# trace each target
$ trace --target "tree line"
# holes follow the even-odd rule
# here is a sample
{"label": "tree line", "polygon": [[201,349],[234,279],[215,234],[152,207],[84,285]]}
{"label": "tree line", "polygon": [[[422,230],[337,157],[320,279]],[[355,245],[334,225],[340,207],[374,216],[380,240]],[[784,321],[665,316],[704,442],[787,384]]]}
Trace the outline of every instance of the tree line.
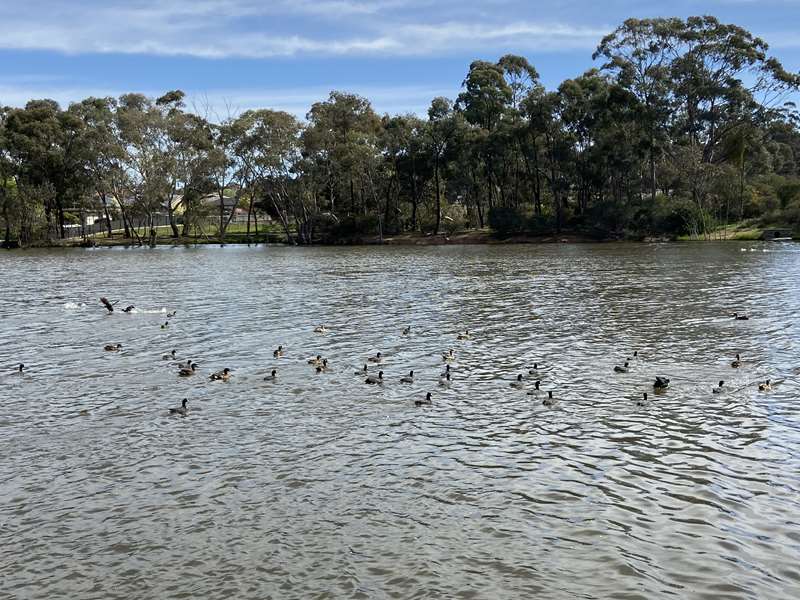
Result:
{"label": "tree line", "polygon": [[84,211],[100,211],[112,236],[112,219],[121,220],[124,237],[138,237],[134,222],[153,223],[155,215],[167,215],[172,238],[185,237],[198,222],[215,221],[214,236],[224,242],[235,206],[247,212],[247,232],[261,214],[268,214],[290,243],[345,242],[409,232],[437,233],[489,227],[500,236],[531,235],[572,231],[599,238],[692,234],[709,235],[723,224],[746,219],[800,226],[800,119],[791,98],[800,88],[800,78],[768,54],[767,43],[738,26],[705,16],[685,18],[629,19],[600,41],[593,56],[598,66],[552,90],[545,89],[534,66],[522,56],[505,55],[496,62],[474,60],[455,99],[434,97],[426,114],[379,115],[363,96],[337,91],[311,106],[303,122],[287,112],[263,109],[215,120],[186,109],[183,91],[175,90],[155,99],[132,93],[116,98],[88,98],[63,109],[53,100],[31,100],[24,108],[0,107],[0,207],[5,243],[28,244],[64,236],[64,229]]}

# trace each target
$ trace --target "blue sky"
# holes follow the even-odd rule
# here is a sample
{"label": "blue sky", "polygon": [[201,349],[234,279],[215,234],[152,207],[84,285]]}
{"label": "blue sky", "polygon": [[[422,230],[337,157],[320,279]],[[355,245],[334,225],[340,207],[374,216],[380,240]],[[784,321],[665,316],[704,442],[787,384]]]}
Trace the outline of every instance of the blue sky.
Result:
{"label": "blue sky", "polygon": [[512,0],[225,0],[0,0],[0,104],[21,105],[31,98],[50,97],[64,104],[91,95],[116,95],[133,90],[155,96],[176,87],[187,92],[191,106],[218,116],[255,107],[279,108],[303,116],[312,102],[324,99],[331,88],[352,91],[368,97],[379,112],[423,112],[434,95],[455,96],[471,60],[478,58],[493,60],[508,52],[528,56],[549,88],[594,66],[590,55],[601,37],[629,17],[714,15],[724,21],[739,24],[767,40],[773,53],[790,70],[800,72],[800,0],[731,0],[654,2],[563,0],[559,2]]}

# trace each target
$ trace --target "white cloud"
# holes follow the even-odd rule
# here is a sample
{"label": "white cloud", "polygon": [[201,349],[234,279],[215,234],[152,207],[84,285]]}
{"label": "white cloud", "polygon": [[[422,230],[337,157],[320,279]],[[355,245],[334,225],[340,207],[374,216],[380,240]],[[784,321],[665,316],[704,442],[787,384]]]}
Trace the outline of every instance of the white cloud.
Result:
{"label": "white cloud", "polygon": [[[101,3],[96,0],[69,5],[34,0],[30,3],[0,10],[0,20],[4,22],[0,48],[55,51],[65,53],[113,53],[175,56],[182,55],[206,58],[262,58],[304,55],[349,55],[410,56],[507,46],[522,49],[554,50],[592,47],[607,28],[576,27],[556,22],[530,22],[510,14],[491,20],[464,7],[455,14],[453,0],[436,3],[432,0],[278,0],[274,2],[251,0],[201,0],[194,2],[175,0],[145,0],[132,4]],[[461,14],[463,20],[447,20],[444,15]]]}

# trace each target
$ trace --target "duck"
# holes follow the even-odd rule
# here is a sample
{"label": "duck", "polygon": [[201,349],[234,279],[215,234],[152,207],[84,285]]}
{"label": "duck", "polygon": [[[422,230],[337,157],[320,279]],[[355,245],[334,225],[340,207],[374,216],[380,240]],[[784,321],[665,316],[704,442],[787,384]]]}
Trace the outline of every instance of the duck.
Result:
{"label": "duck", "polygon": [[307,364],[315,366],[319,366],[322,362],[322,355],[318,355],[314,358],[312,358],[307,360]]}
{"label": "duck", "polygon": [[122,348],[122,344],[117,343],[119,344],[109,344],[104,346],[104,351],[115,352],[120,351]]}
{"label": "duck", "polygon": [[25,366],[22,362],[18,366],[18,374],[20,375],[24,374],[24,370]]}
{"label": "duck", "polygon": [[442,356],[443,360],[447,362],[452,361],[455,359],[454,349],[450,349],[447,353],[443,353]]}
{"label": "duck", "polygon": [[443,378],[447,376],[451,373],[451,365],[449,364],[448,363],[445,367],[445,371],[440,374],[440,377]]}
{"label": "duck", "polygon": [[188,412],[187,403],[188,405],[188,401],[185,397],[181,402],[181,407],[177,408],[169,408],[169,414],[174,415],[186,416]]}
{"label": "duck", "polygon": [[167,321],[163,324],[162,324],[160,328],[163,329],[164,329],[168,328],[169,324],[169,321]]}
{"label": "duck", "polygon": [[409,384],[414,383],[414,372],[415,371],[411,370],[408,375],[401,378],[400,381],[401,383],[405,383]]}
{"label": "duck", "polygon": [[444,387],[450,387],[452,382],[450,373],[448,372],[439,381],[439,386]]}
{"label": "duck", "polygon": [[132,312],[135,308],[135,306],[134,305],[130,305],[123,309],[122,308],[122,312],[128,313]]}
{"label": "duck", "polygon": [[553,393],[552,391],[548,391],[548,397],[543,400],[542,404],[545,406],[553,406],[555,402],[555,400],[553,397]]}
{"label": "duck", "polygon": [[374,363],[381,363],[383,359],[381,352],[377,352],[377,353],[374,357],[370,357],[369,356],[368,361]]}
{"label": "duck", "polygon": [[735,320],[749,320],[750,318],[748,315],[744,314],[740,314],[736,312],[734,312],[732,316]]}
{"label": "duck", "polygon": [[734,368],[738,368],[741,366],[741,362],[742,362],[739,354],[736,354],[736,356],[735,360],[731,362],[731,367]]}
{"label": "duck", "polygon": [[186,363],[178,363],[178,368],[181,369],[188,368],[186,369],[191,368],[193,361],[189,358]]}
{"label": "duck", "polygon": [[471,336],[468,329],[465,329],[465,330],[457,335],[457,339],[460,340],[470,340]]}
{"label": "duck", "polygon": [[716,387],[712,389],[712,393],[721,393],[725,391],[724,386],[724,381],[720,380],[717,387]]}
{"label": "duck", "polygon": [[213,381],[228,381],[231,375],[229,368],[225,368],[221,371],[215,372],[208,378]]}
{"label": "duck", "polygon": [[533,367],[530,370],[529,368],[528,374],[531,375],[537,375],[539,370],[538,363],[534,363]]}
{"label": "duck", "polygon": [[164,354],[161,356],[162,360],[172,360],[176,359],[176,351],[174,348],[170,353]]}
{"label": "duck", "polygon": [[277,372],[274,368],[271,372],[271,374],[263,378],[265,380],[263,381],[276,382],[277,380]]}
{"label": "duck", "polygon": [[662,390],[667,388],[669,384],[670,380],[667,378],[660,376],[656,376],[653,386],[655,390]]}
{"label": "duck", "polygon": [[328,330],[323,323],[320,325],[314,328],[314,332],[324,334],[328,332]]}
{"label": "duck", "polygon": [[361,375],[366,376],[368,373],[368,367],[365,363],[363,369],[354,371],[355,376],[356,375]]}
{"label": "duck", "polygon": [[278,348],[273,352],[273,356],[274,358],[278,358],[284,356],[283,346],[278,346]]}
{"label": "duck", "polygon": [[516,379],[516,380],[510,383],[510,386],[517,389],[522,389],[526,386],[525,385],[523,381],[523,377],[520,373]]}
{"label": "duck", "polygon": [[419,406],[428,405],[432,404],[432,396],[430,392],[427,392],[425,400],[415,400],[415,406]]}
{"label": "duck", "polygon": [[383,371],[380,371],[377,376],[369,376],[365,379],[365,383],[373,385],[381,385],[384,383],[383,376]]}
{"label": "duck", "polygon": [[411,334],[411,328],[412,327],[408,326],[404,328],[402,332],[402,335],[407,336]]}
{"label": "duck", "polygon": [[633,359],[638,358],[638,350],[637,350],[633,352],[632,357]]}
{"label": "duck", "polygon": [[166,314],[167,318],[172,318],[176,316],[177,310],[175,310]]}
{"label": "duck", "polygon": [[323,359],[321,364],[317,367],[322,371],[320,372],[329,373],[333,372],[332,368],[328,366],[328,361],[327,359]]}
{"label": "duck", "polygon": [[643,406],[647,403],[648,399],[648,395],[646,391],[643,394],[643,398],[639,400],[637,400],[637,406]]}
{"label": "duck", "polygon": [[627,373],[629,370],[629,363],[627,360],[622,367],[618,365],[614,367],[614,372],[619,373]]}
{"label": "duck", "polygon": [[758,387],[758,390],[762,392],[769,391],[773,390],[772,389],[771,383],[769,379],[764,382],[765,383],[760,383]]}
{"label": "duck", "polygon": [[540,391],[540,380],[536,380],[534,383],[534,389],[528,392],[528,395],[538,395]]}
{"label": "duck", "polygon": [[196,371],[197,365],[196,363],[191,363],[190,367],[185,367],[180,369],[178,374],[182,377],[186,377],[194,375]]}

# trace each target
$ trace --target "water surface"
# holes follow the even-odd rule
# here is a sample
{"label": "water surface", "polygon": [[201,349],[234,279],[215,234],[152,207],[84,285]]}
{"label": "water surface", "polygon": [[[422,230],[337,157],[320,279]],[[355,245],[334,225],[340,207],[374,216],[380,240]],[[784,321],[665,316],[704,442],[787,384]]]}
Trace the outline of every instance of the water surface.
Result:
{"label": "water surface", "polygon": [[[226,247],[2,252],[0,271],[0,597],[108,599],[155,598],[737,598],[782,599],[800,596],[800,422],[796,405],[800,383],[800,247],[792,244],[692,244],[383,248],[322,248]],[[554,408],[508,384],[538,361],[543,389],[556,392]],[[386,356],[384,387],[368,386],[353,372],[378,350]],[[162,354],[173,349],[200,364],[198,376],[182,379]],[[451,389],[438,387],[442,351],[456,349]],[[335,372],[316,376],[305,360],[318,353],[328,357]],[[137,307],[132,314],[105,314],[100,295]],[[224,367],[235,369],[231,382],[209,382],[207,376]],[[667,394],[653,396],[654,375],[672,379]],[[189,399],[189,417],[167,417],[184,396]],[[639,355],[626,375],[612,373],[636,349]],[[771,393],[758,393],[757,382],[780,381]],[[413,406],[427,391],[434,392],[432,407]],[[417,381],[409,387],[397,380],[413,368]],[[273,368],[280,370],[278,385],[261,380]],[[732,320],[732,311],[752,313],[749,321]],[[123,343],[122,353],[103,352],[109,343]],[[472,341],[455,341],[465,327],[473,333]],[[742,369],[729,367],[736,352],[743,356]],[[28,365],[25,376],[13,374],[18,361]],[[331,329],[326,336],[312,332],[319,322]],[[642,407],[635,402],[647,390],[652,400]],[[721,378],[729,392],[710,393]],[[286,348],[285,358],[272,359],[278,344]]]}

